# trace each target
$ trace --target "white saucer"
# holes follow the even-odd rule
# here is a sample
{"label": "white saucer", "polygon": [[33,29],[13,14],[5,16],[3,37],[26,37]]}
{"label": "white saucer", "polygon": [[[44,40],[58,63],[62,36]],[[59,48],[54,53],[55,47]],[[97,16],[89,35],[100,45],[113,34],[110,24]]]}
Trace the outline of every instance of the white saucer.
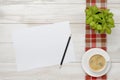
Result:
{"label": "white saucer", "polygon": [[[89,50],[82,56],[82,66],[84,70],[87,74],[92,76],[97,77],[101,76],[105,74],[110,70],[111,66],[110,56],[109,56],[107,52],[99,48],[93,48]],[[101,55],[104,56],[107,61],[107,65],[105,69],[103,71],[99,72],[94,72],[90,70],[88,63],[88,61],[91,56],[96,54],[96,53]]]}

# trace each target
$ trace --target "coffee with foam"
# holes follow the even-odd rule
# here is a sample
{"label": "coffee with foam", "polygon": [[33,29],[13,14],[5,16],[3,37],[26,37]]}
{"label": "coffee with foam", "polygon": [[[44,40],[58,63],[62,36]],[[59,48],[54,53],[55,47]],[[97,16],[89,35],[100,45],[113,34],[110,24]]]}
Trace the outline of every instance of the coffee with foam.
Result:
{"label": "coffee with foam", "polygon": [[106,65],[106,61],[104,57],[102,55],[96,54],[94,55],[91,57],[90,56],[89,63],[89,67],[94,71],[98,71],[102,70],[105,66]]}

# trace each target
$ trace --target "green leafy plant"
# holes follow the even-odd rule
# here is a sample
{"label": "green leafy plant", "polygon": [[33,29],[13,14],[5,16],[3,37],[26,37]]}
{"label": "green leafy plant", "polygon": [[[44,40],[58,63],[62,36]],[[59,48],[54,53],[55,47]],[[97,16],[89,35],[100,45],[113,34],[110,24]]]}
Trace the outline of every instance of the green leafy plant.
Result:
{"label": "green leafy plant", "polygon": [[96,6],[91,6],[89,7],[85,10],[86,14],[86,24],[91,25],[89,26],[97,32],[100,33],[104,33],[111,34],[111,29],[115,27],[114,22],[113,15],[112,11],[111,13],[109,9],[100,9]]}

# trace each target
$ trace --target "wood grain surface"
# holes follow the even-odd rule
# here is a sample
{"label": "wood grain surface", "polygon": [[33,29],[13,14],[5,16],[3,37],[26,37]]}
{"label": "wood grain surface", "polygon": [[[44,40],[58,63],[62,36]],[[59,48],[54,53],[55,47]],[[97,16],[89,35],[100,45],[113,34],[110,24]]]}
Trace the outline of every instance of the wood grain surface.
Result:
{"label": "wood grain surface", "polygon": [[[84,37],[85,29],[85,12],[84,12],[86,4],[85,5],[85,0],[0,0],[0,80],[84,80],[84,76],[85,74],[81,66],[81,57],[84,53],[84,44],[81,43],[84,41],[83,35]],[[11,34],[16,30],[20,30],[20,29],[32,27],[41,25],[54,23],[56,22],[60,22],[62,21],[70,21],[71,29],[73,36],[73,40],[75,52],[76,57],[77,61],[73,63],[64,64],[62,69],[58,69],[59,65],[44,68],[40,68],[28,71],[21,72],[17,72],[16,69],[16,62],[14,49],[12,45],[13,44]],[[107,5],[114,14],[115,23],[116,28],[112,30],[114,31],[113,32],[111,36],[108,36],[108,46],[108,51],[111,57],[112,61],[112,67],[109,73],[108,74],[108,80],[119,80],[120,74],[120,68],[119,70],[120,64],[120,55],[119,50],[120,52],[120,47],[116,48],[115,44],[116,46],[120,43],[115,39],[119,39],[113,35],[117,35],[119,38],[120,32],[119,34],[120,28],[119,30],[120,24],[120,0],[108,0],[108,5]],[[111,50],[111,47],[113,48],[115,49]]]}

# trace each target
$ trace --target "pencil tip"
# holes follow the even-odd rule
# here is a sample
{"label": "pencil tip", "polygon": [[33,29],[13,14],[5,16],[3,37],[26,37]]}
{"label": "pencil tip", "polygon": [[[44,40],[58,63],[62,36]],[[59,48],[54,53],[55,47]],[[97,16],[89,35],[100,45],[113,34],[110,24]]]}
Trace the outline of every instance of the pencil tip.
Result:
{"label": "pencil tip", "polygon": [[63,67],[60,65],[59,68],[60,69]]}

